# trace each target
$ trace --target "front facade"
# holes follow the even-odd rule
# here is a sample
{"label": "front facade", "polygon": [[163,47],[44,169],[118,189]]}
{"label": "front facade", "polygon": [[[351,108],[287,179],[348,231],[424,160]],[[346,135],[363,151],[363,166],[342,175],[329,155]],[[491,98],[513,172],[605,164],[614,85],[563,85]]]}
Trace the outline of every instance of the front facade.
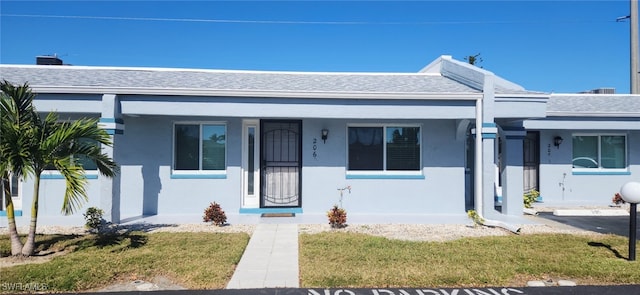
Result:
{"label": "front facade", "polygon": [[[117,223],[143,216],[200,215],[209,203],[216,201],[229,213],[246,215],[272,212],[321,215],[340,200],[340,189],[350,186],[352,192],[342,199],[342,205],[352,214],[403,214],[412,215],[464,214],[469,209],[479,210],[490,218],[522,214],[522,194],[526,189],[539,188],[544,200],[600,200],[606,203],[613,191],[604,187],[597,191],[586,186],[607,183],[624,183],[640,173],[637,156],[640,138],[637,112],[616,125],[602,124],[611,129],[577,129],[570,119],[568,125],[553,124],[556,114],[549,113],[549,105],[555,101],[555,95],[529,91],[491,73],[443,55],[418,73],[305,73],[57,66],[0,66],[0,78],[18,84],[28,82],[36,95],[36,107],[40,112],[57,111],[62,119],[73,120],[82,117],[95,117],[113,137],[113,147],[102,147],[120,165],[120,173],[112,179],[101,176],[86,163],[89,201],[84,208],[95,206],[105,210],[107,219]],[[595,175],[580,175],[580,169],[570,167],[568,180],[577,182],[560,194],[555,179],[571,165],[571,137],[577,147],[583,141],[614,142],[611,147],[601,144],[596,155],[603,164]],[[59,216],[65,182],[54,170],[43,174],[39,216]],[[16,205],[29,212],[32,193],[32,180],[14,181]],[[562,136],[564,143],[548,151],[547,144],[555,136]],[[581,157],[593,156],[585,144],[577,149]],[[82,211],[67,219],[82,224]],[[17,220],[26,224],[28,213]]]}

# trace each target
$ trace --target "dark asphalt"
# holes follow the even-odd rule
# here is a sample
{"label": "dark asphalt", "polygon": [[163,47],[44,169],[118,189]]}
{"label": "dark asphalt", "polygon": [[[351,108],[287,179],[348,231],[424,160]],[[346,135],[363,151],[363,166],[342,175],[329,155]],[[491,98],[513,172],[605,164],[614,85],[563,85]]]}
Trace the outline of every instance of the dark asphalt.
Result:
{"label": "dark asphalt", "polygon": [[[612,234],[627,237],[629,236],[629,228],[630,216],[556,216],[549,212],[542,212],[537,216],[539,217],[547,219],[574,227],[586,230],[606,234]],[[636,237],[640,236],[640,226],[636,230]]]}
{"label": "dark asphalt", "polygon": [[179,294],[196,295],[237,295],[246,294],[250,295],[254,294],[267,295],[513,295],[518,294],[539,295],[640,295],[640,285],[625,285],[623,286],[587,286],[565,287],[536,287],[514,288],[505,287],[483,288],[420,288],[422,289],[408,288],[403,289],[393,288],[353,289],[307,289],[303,288],[293,289],[255,289],[233,290],[188,290],[154,291],[117,292],[109,293],[78,293],[81,294],[96,294],[105,295],[109,294],[120,295],[175,295]]}

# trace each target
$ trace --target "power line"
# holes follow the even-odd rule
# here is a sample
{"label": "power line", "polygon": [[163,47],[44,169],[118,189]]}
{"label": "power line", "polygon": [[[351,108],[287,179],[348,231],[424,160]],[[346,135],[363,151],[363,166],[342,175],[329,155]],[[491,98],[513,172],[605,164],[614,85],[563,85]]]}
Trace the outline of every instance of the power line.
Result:
{"label": "power line", "polygon": [[140,21],[169,22],[189,22],[212,23],[227,23],[250,24],[289,24],[312,25],[466,25],[473,24],[477,25],[484,24],[546,24],[569,23],[594,23],[617,22],[613,20],[608,21],[598,20],[555,20],[551,21],[547,20],[523,21],[431,21],[409,22],[390,22],[384,21],[380,22],[364,21],[297,21],[275,20],[243,20],[221,19],[176,18],[133,17],[109,16],[49,15],[20,14],[0,14],[3,17],[45,18],[74,19],[109,20]]}

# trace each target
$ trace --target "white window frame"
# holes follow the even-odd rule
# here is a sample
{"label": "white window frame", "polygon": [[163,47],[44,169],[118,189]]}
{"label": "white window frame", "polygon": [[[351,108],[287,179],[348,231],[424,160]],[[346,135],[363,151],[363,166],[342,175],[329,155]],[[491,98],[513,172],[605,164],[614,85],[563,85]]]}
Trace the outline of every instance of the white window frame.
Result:
{"label": "white window frame", "polygon": [[[228,133],[227,122],[221,121],[177,121],[173,123],[172,134],[172,162],[171,169],[172,175],[184,176],[213,175],[217,175],[221,176],[226,175],[228,167]],[[199,125],[199,131],[199,170],[175,170],[176,160],[176,125]],[[220,125],[224,127],[225,137],[225,156],[224,154],[225,166],[223,170],[202,170],[202,125]]]}
{"label": "white window frame", "polygon": [[[593,137],[597,137],[597,156],[598,168],[573,168],[573,161],[574,157],[573,152],[573,145],[572,148],[572,152],[571,156],[572,162],[572,171],[579,173],[583,172],[586,173],[596,173],[600,172],[604,173],[619,172],[629,172],[629,150],[628,135],[625,133],[572,133],[572,145],[573,143],[573,137],[578,136]],[[624,145],[625,153],[625,168],[606,168],[602,167],[602,156],[601,137],[605,136],[623,136],[625,140],[625,147]]]}
{"label": "white window frame", "polygon": [[[14,175],[10,175],[11,196],[14,208],[14,210],[22,210],[22,203],[23,185],[24,181],[20,178],[16,178]],[[14,196],[13,192],[14,192],[15,187],[12,186],[14,178],[16,181],[17,179],[17,195]],[[2,204],[0,204],[0,211],[6,211],[6,206],[3,198],[2,200]]]}
{"label": "white window frame", "polygon": [[[242,172],[243,174],[242,189],[243,194],[242,199],[242,208],[259,208],[260,184],[260,141],[261,137],[260,130],[260,120],[248,119],[243,121],[242,146]],[[248,137],[250,127],[254,129],[254,138],[253,163],[254,167],[253,171],[253,194],[249,194],[248,185],[249,187],[249,173],[248,169],[249,165]]]}
{"label": "white window frame", "polygon": [[[397,124],[395,123],[356,123],[352,124],[347,124],[345,132],[346,132],[346,151],[345,168],[347,176],[391,176],[389,177],[398,176],[423,176],[423,148],[424,140],[423,129],[423,124],[418,123],[414,124],[402,123]],[[383,128],[383,170],[349,170],[349,127],[372,127]],[[420,139],[419,143],[420,149],[419,170],[387,170],[387,134],[386,129],[389,127],[416,127],[420,129],[419,133]]]}

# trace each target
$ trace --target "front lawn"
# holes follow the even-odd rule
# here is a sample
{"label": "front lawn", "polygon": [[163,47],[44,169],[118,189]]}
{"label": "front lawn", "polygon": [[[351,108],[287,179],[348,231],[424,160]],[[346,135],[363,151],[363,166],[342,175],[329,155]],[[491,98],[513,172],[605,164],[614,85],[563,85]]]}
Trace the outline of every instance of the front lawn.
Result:
{"label": "front lawn", "polygon": [[[219,289],[225,287],[242,255],[249,239],[249,235],[241,233],[157,233],[129,232],[125,234],[100,237],[92,235],[80,236],[46,235],[37,237],[38,250],[53,251],[70,251],[70,253],[59,256],[46,263],[18,265],[1,269],[0,286],[13,286],[17,284],[44,289],[48,292],[63,291],[82,291],[96,289],[119,281],[146,280],[150,281],[157,276],[164,276],[171,279],[176,283],[191,289]],[[0,252],[4,258],[10,253],[10,245],[8,235],[0,236]]]}
{"label": "front lawn", "polygon": [[565,279],[573,280],[580,284],[640,284],[640,266],[637,261],[631,262],[626,260],[628,251],[626,238],[611,235],[598,237],[588,236],[552,234],[473,238],[445,242],[416,242],[393,240],[360,234],[333,232],[316,234],[304,234],[300,236],[300,265],[301,287],[415,287],[460,287],[523,286],[528,280]]}

